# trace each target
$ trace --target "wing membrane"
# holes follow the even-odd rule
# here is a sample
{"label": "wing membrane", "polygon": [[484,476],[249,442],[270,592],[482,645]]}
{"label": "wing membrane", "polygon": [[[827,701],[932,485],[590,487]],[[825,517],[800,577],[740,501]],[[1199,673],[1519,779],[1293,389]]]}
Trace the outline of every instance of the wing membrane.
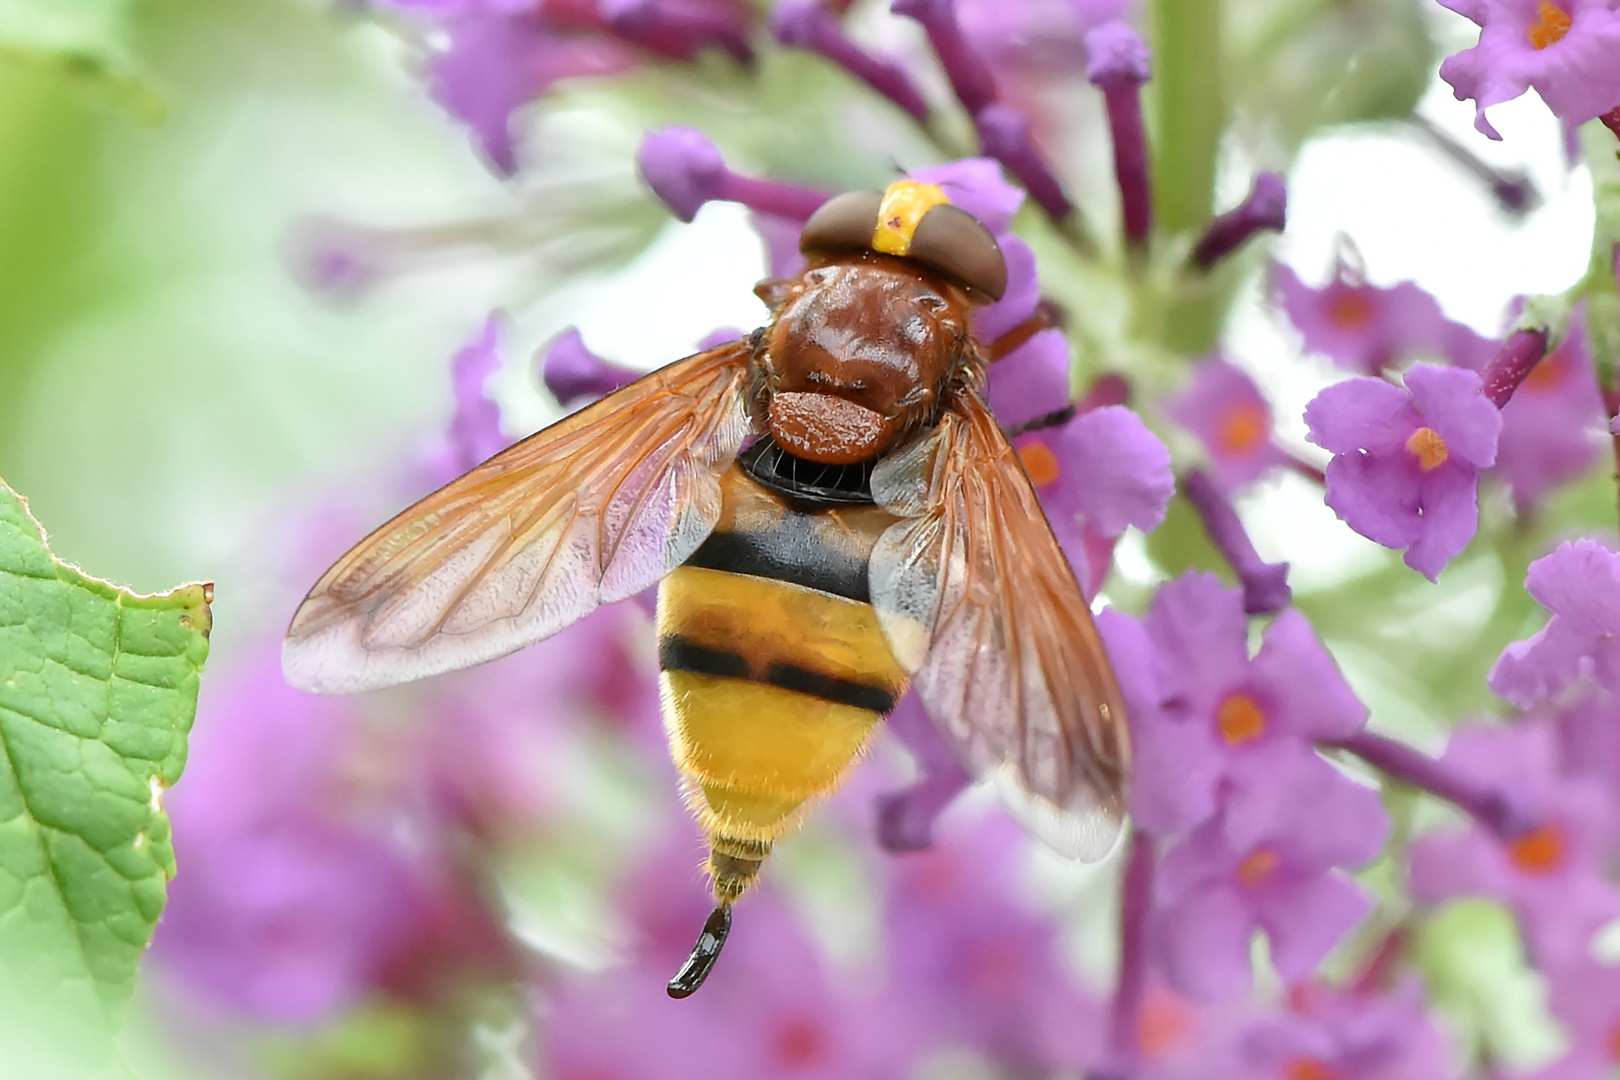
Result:
{"label": "wing membrane", "polygon": [[729,468],[750,428],[744,386],[751,346],[743,340],[707,351],[659,370],[502,452],[393,518],[354,547],[317,582],[294,616],[283,650],[283,670],[290,684],[317,692],[346,692],[380,687],[489,660],[551,635],[600,605],[641,592],[690,555],[710,533],[720,513],[719,475]]}
{"label": "wing membrane", "polygon": [[1112,847],[1122,819],[1129,750],[1123,702],[1084,597],[1013,449],[976,391],[964,391],[959,408],[946,414],[934,430],[879,464],[871,480],[876,501],[904,519],[885,531],[871,557],[871,597],[896,658],[910,673],[930,714],[972,772],[995,783],[1013,816],[1059,851],[1077,858],[1098,859]]}

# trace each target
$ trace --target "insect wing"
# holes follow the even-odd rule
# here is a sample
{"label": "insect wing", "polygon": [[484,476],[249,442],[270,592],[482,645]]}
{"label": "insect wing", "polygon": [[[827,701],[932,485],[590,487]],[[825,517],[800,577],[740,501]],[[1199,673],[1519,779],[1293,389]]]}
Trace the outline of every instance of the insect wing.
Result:
{"label": "insect wing", "polygon": [[740,340],[671,364],[505,450],[391,519],[344,555],[314,586],[292,619],[283,651],[283,671],[290,685],[322,693],[352,692],[389,685],[489,660],[545,638],[606,603],[637,594],[687,559],[711,532],[721,512],[719,477],[729,468],[751,427],[743,388],[752,346]]}
{"label": "insect wing", "polygon": [[1064,855],[1093,861],[1109,852],[1121,828],[1129,750],[1123,702],[1090,611],[1018,458],[980,396],[967,390],[933,430],[878,464],[871,479],[875,501],[903,519],[884,531],[870,559],[870,592],[895,659],[910,672],[926,709],[970,770],[996,786],[1009,810],[1023,825]]}

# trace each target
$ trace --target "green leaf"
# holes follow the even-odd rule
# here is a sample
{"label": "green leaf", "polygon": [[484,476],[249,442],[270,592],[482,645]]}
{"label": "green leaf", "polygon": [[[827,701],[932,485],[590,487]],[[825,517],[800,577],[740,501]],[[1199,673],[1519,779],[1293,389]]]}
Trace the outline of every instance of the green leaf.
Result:
{"label": "green leaf", "polygon": [[51,62],[69,74],[91,79],[119,95],[141,118],[154,122],[162,116],[162,101],[146,85],[125,39],[133,0],[0,0],[0,57]]}
{"label": "green leaf", "polygon": [[158,596],[137,595],[86,575],[55,558],[21,497],[0,480],[0,846],[0,1038],[7,1079],[127,1076],[115,1039],[121,1007],[132,991],[138,962],[162,911],[176,862],[161,796],[182,772],[211,625],[211,585],[192,584]]}

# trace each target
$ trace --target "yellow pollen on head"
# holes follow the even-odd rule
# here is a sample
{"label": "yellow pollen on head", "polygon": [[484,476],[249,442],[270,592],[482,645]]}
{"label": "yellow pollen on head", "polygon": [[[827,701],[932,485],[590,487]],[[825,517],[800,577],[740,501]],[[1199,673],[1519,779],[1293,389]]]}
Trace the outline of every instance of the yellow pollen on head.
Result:
{"label": "yellow pollen on head", "polygon": [[1420,427],[1407,439],[1406,448],[1417,458],[1421,469],[1426,472],[1432,471],[1445,463],[1449,457],[1449,449],[1443,437],[1431,427]]}
{"label": "yellow pollen on head", "polygon": [[1228,696],[1219,706],[1216,713],[1217,728],[1222,738],[1228,745],[1237,746],[1252,740],[1264,733],[1266,725],[1265,714],[1258,704],[1246,694],[1235,693]]}
{"label": "yellow pollen on head", "polygon": [[1516,867],[1530,875],[1540,875],[1552,872],[1564,863],[1567,852],[1566,840],[1562,831],[1553,825],[1542,825],[1510,842],[1508,846],[1509,856]]}
{"label": "yellow pollen on head", "polygon": [[1253,886],[1261,882],[1277,867],[1279,860],[1276,854],[1268,849],[1260,848],[1251,853],[1241,862],[1236,871],[1236,876],[1239,882],[1246,886]]}
{"label": "yellow pollen on head", "polygon": [[1528,27],[1526,36],[1532,47],[1539,51],[1562,40],[1572,25],[1571,16],[1558,6],[1548,0],[1540,0],[1537,11],[1537,19]]}
{"label": "yellow pollen on head", "polygon": [[1247,451],[1263,440],[1268,425],[1266,413],[1263,407],[1250,403],[1230,408],[1222,418],[1216,433],[1216,447],[1219,451],[1230,454],[1237,454]]}
{"label": "yellow pollen on head", "polygon": [[937,185],[906,179],[890,184],[883,195],[872,239],[872,249],[884,253],[899,256],[907,256],[916,231],[924,215],[935,206],[948,205],[950,201],[942,188]]}
{"label": "yellow pollen on head", "polygon": [[1055,453],[1046,445],[1039,441],[1032,440],[1021,447],[1017,451],[1024,468],[1032,483],[1039,487],[1044,487],[1057,481],[1061,474],[1061,465]]}

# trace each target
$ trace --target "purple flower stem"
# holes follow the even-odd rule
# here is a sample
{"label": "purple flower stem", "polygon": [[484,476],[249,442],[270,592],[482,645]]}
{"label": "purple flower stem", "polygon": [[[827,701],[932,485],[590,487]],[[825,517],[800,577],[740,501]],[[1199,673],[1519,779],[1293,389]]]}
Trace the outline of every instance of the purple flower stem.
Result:
{"label": "purple flower stem", "polygon": [[866,84],[926,126],[930,120],[928,105],[903,68],[891,61],[877,57],[860,48],[844,34],[834,14],[819,3],[811,1],[801,4],[779,4],[772,22],[776,37],[784,45],[803,47],[819,54]]}
{"label": "purple flower stem", "polygon": [[1235,509],[1220,486],[1203,470],[1193,469],[1182,478],[1182,492],[1198,513],[1212,542],[1238,575],[1242,585],[1245,611],[1251,615],[1272,613],[1286,607],[1291,600],[1291,589],[1287,581],[1288,563],[1266,563],[1255,549]]}
{"label": "purple flower stem", "polygon": [[1372,996],[1384,994],[1397,985],[1404,972],[1403,966],[1408,956],[1410,944],[1410,931],[1403,925],[1398,925],[1387,933],[1350,982],[1353,992]]}
{"label": "purple flower stem", "polygon": [[954,0],[892,0],[891,13],[913,18],[921,24],[956,96],[970,115],[975,116],[996,101],[996,88],[993,75],[987,63],[968,43],[956,18]]}
{"label": "purple flower stem", "polygon": [[1477,788],[1453,773],[1442,763],[1415,750],[1400,741],[1365,731],[1323,745],[1348,751],[1383,772],[1392,779],[1427,792],[1452,803],[1469,814],[1501,839],[1511,840],[1531,830],[1535,826],[1497,791]]}
{"label": "purple flower stem", "polygon": [[827,192],[782,182],[758,179],[733,173],[727,170],[721,185],[720,198],[742,204],[758,212],[801,222],[806,221],[830,196]]}
{"label": "purple flower stem", "polygon": [[1485,186],[1503,209],[1515,215],[1526,215],[1542,204],[1542,196],[1523,170],[1506,170],[1495,168],[1479,158],[1465,145],[1420,115],[1415,114],[1408,118],[1408,123],[1420,133],[1445,156]]}
{"label": "purple flower stem", "polygon": [[1104,96],[1114,153],[1116,179],[1120,189],[1123,224],[1126,241],[1131,247],[1139,247],[1146,242],[1152,227],[1152,205],[1147,146],[1142,115],[1139,85],[1121,84],[1104,87]]}
{"label": "purple flower stem", "polygon": [[992,104],[976,113],[974,118],[982,152],[1000,162],[1027,190],[1032,200],[1044,210],[1053,221],[1061,224],[1075,215],[1076,207],[1033,143],[1028,118],[1013,106]]}
{"label": "purple flower stem", "polygon": [[1138,1036],[1147,969],[1147,931],[1152,902],[1156,861],[1152,838],[1140,830],[1134,830],[1122,877],[1119,935],[1120,943],[1119,965],[1112,1007],[1110,1045],[1114,1076],[1127,1076],[1134,1072],[1138,1054]]}
{"label": "purple flower stem", "polygon": [[1310,480],[1321,487],[1326,487],[1326,476],[1324,470],[1307,461],[1292,454],[1287,454],[1286,466],[1296,473]]}
{"label": "purple flower stem", "polygon": [[1249,194],[1239,206],[1215,219],[1193,250],[1192,261],[1200,270],[1208,270],[1235,251],[1256,234],[1266,230],[1281,232],[1286,225],[1286,189],[1284,180],[1278,173],[1262,172],[1256,176]]}
{"label": "purple flower stem", "polygon": [[1518,387],[1546,354],[1548,339],[1547,330],[1521,330],[1510,334],[1499,351],[1486,366],[1482,378],[1484,395],[1499,409],[1506,405]]}

